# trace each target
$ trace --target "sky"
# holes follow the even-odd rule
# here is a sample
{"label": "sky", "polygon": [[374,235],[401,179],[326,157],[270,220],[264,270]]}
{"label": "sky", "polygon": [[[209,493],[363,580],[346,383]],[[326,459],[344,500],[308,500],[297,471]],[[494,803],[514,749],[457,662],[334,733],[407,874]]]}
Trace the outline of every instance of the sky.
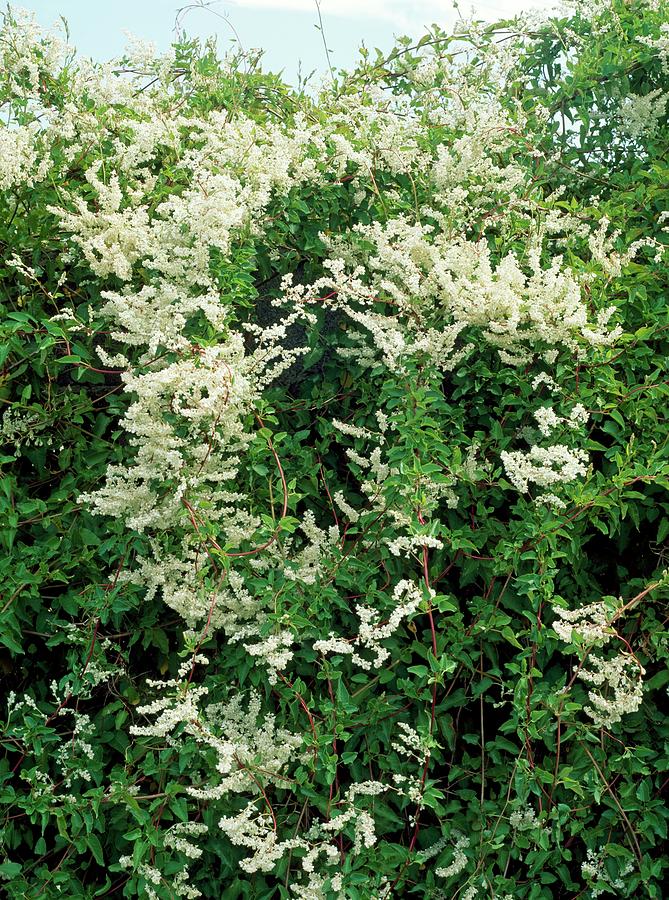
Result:
{"label": "sky", "polygon": [[[153,43],[160,49],[166,49],[171,41],[176,18],[179,11],[181,24],[189,34],[204,37],[215,34],[222,50],[238,39],[244,49],[264,48],[266,67],[276,71],[283,70],[286,79],[295,83],[298,72],[327,71],[327,60],[319,25],[317,0],[215,0],[207,10],[198,5],[206,0],[13,0],[12,4],[32,11],[43,25],[49,26],[61,16],[67,20],[72,42],[80,51],[97,59],[106,59],[121,53],[127,42],[126,32]],[[323,30],[334,68],[350,66],[356,59],[358,46],[363,43],[370,49],[390,50],[397,34],[421,34],[425,26],[435,22],[444,27],[456,21],[457,15],[451,0],[319,0]],[[493,20],[509,16],[531,7],[545,9],[554,6],[554,0],[473,0],[460,0],[460,12],[467,16],[472,9],[480,18]]]}

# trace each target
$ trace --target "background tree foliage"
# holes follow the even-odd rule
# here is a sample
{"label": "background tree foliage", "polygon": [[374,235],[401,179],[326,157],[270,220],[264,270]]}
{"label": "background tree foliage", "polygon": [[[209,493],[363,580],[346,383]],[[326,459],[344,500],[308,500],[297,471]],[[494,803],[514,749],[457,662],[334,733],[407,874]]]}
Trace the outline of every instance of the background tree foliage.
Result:
{"label": "background tree foliage", "polygon": [[[265,123],[327,120],[347,103],[364,109],[376,90],[402,103],[427,152],[461,139],[431,116],[440,91],[439,75],[424,79],[425,64],[456,61],[483,97],[496,93],[516,129],[494,157],[497,166],[521,166],[534,199],[534,220],[504,208],[504,190],[469,184],[474,217],[454,210],[448,226],[469,241],[486,243],[495,264],[513,251],[526,266],[528,230],[547,224],[556,212],[576,223],[568,240],[548,229],[543,258],[561,254],[575,273],[592,273],[584,288],[592,315],[613,304],[622,335],[585,358],[561,350],[553,376],[587,411],[588,474],[565,488],[565,508],[542,505],[510,484],[499,459],[516,445],[545,386],[532,382],[533,363],[510,367],[471,329],[477,353],[445,373],[417,354],[402,373],[339,358],[334,349],[350,340],[344,313],[324,302],[310,309],[316,321],[291,325],[285,342],[310,348],[270,383],[245,425],[255,433],[240,480],[262,522],[255,545],[300,546],[299,526],[308,511],[321,528],[339,525],[339,543],[311,586],[231,557],[232,545],[215,550],[216,522],[195,526],[222,573],[236,567],[251,595],[273,594],[276,606],[263,625],[267,636],[291,630],[294,658],[271,679],[240,643],[206,627],[185,632],[182,617],[125,575],[152,541],[117,518],[96,516],[80,496],[100,489],[109,464],[125,464],[132,450],[120,423],[134,397],[123,390],[120,367],[101,363],[96,348],[119,351],[101,307],[120,282],[95,275],[83,254],[72,250],[54,209],[63,207],[63,192],[98,202],[86,172],[110,154],[135,114],[91,101],[87,112],[99,119],[99,139],[70,161],[58,142],[51,149],[53,175],[0,192],[0,402],[3,406],[0,494],[0,680],[10,702],[2,720],[0,876],[8,897],[189,896],[177,875],[189,864],[188,883],[207,897],[488,897],[539,898],[592,896],[661,897],[667,866],[667,721],[666,562],[669,513],[667,278],[663,216],[669,208],[669,170],[666,104],[651,115],[648,104],[669,91],[668,5],[614,1],[537,23],[473,24],[456,35],[434,29],[415,45],[403,38],[389,57],[366,55],[317,97],[294,91],[246,57],[220,63],[212,47],[182,38],[171,64],[169,101],[199,117],[221,110]],[[199,652],[210,660],[187,677],[215,705],[258,692],[264,713],[304,742],[281,781],[246,763],[259,812],[268,807],[283,841],[330,820],[354,784],[413,778],[414,793],[390,791],[364,799],[376,826],[376,842],[358,849],[354,823],[331,836],[338,862],[325,872],[321,893],[299,893],[301,848],[283,854],[269,872],[239,869],[247,852],[222,834],[218,822],[244,809],[242,797],[195,799],[185,790],[215,770],[216,755],[183,727],[166,737],[130,733],[148,720],[136,710],[155,696],[150,679],[171,678]],[[326,275],[324,236],[414,213],[430,203],[427,185],[407,172],[371,171],[361,195],[351,165],[273,195],[261,236],[243,229],[227,253],[211,249],[211,271],[227,303],[229,327],[277,323],[281,276],[293,272],[297,284],[309,285]],[[577,606],[623,597],[614,640],[645,668],[642,705],[606,728],[586,715],[589,688],[578,676],[591,647],[577,635],[566,645],[552,628],[556,605]],[[364,471],[347,457],[332,419],[373,430],[380,409],[392,424],[384,500],[419,512],[430,504],[425,482],[443,484],[438,523],[415,522],[416,532],[441,543],[398,557],[389,550],[396,525],[362,505],[355,481]],[[430,588],[420,607],[383,642],[390,656],[378,670],[357,668],[346,653],[319,654],[313,643],[357,632],[359,597],[388,619],[393,586],[403,577]],[[153,160],[153,208],[187,188],[174,151],[165,145]],[[34,121],[34,104],[16,88],[31,72],[7,69],[0,84],[0,101],[22,126]],[[57,110],[70,102],[74,55],[58,70],[40,69],[42,102]],[[207,825],[196,860],[164,839],[169,828],[187,821]],[[603,220],[610,222],[609,272],[590,252]],[[205,347],[221,341],[221,331],[199,318],[190,327],[189,338]],[[493,52],[508,43],[518,56],[500,83]],[[400,721],[415,729],[422,743],[406,755],[397,745]],[[337,492],[361,514],[356,521],[332,501]],[[346,444],[368,455],[366,442],[352,434]],[[632,243],[651,239],[631,258],[624,257]],[[458,505],[443,501],[457,481]],[[80,328],[57,315],[72,309]]]}

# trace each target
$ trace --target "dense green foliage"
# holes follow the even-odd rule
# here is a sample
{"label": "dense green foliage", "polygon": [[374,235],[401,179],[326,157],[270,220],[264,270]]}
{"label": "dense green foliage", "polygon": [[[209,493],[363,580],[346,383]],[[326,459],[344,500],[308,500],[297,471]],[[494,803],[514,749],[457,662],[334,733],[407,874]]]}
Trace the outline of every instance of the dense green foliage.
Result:
{"label": "dense green foliage", "polygon": [[[0,464],[0,682],[10,701],[0,713],[0,878],[8,898],[191,896],[177,874],[190,866],[186,884],[213,898],[346,897],[662,897],[669,813],[664,799],[669,767],[666,565],[669,512],[666,213],[669,209],[669,47],[667,3],[613,2],[530,25],[473,26],[454,36],[433,30],[417,45],[401,40],[389,58],[367,58],[315,97],[293,91],[245,57],[220,63],[211,47],[183,40],[168,63],[117,62],[134,72],[126,101],[108,100],[71,54],[53,66],[48,42],[17,49],[19,29],[9,15],[1,38],[0,104],[35,141],[72,103],[84,120],[72,155],[64,127],[42,151],[49,164],[36,177],[0,176]],[[189,348],[162,339],[149,350],[122,337],[107,295],[156,284],[156,269],[139,252],[130,276],[102,266],[78,240],[69,215],[115,215],[89,172],[106,182],[146,112],[133,105],[153,84],[156,115],[248,117],[264,129],[306,121],[323,130],[324,156],[311,149],[316,176],[269,188],[258,226],[234,224],[228,245],[207,245],[208,271],[226,312],[220,321],[196,309],[183,325]],[[420,221],[468,248],[485,246],[495,267],[513,253],[522,271],[532,272],[533,237],[545,271],[557,256],[579,284],[591,319],[613,305],[614,343],[541,339],[527,325],[520,362],[506,362],[482,322],[467,319],[455,348],[474,347],[451,367],[436,364],[430,340],[454,323],[440,306],[407,311],[392,270],[359,276],[376,293],[371,312],[399,316],[407,341],[401,366],[364,356],[353,334],[343,286],[322,262],[337,255],[374,272],[372,226]],[[166,522],[138,527],[94,502],[111,465],[130,467],[140,451],[123,419],[138,395],[121,371],[143,378],[240,335],[249,358],[263,338],[244,323],[271,328],[283,313],[272,301],[320,280],[318,295],[305,294],[311,318],[296,318],[282,338],[287,348],[309,345],[240,409],[245,431],[233,482],[255,524],[236,541],[213,513],[215,488],[196,483],[173,523],[169,498],[182,495],[178,475],[151,486]],[[602,603],[608,611],[606,653],[643,669],[643,700],[606,723],[587,713],[592,687],[578,675],[604,646],[575,630],[567,643],[554,628],[558,610]],[[189,541],[204,597],[215,596],[227,576],[265,604],[252,637],[216,620],[214,601],[192,617],[137,575],[145,559],[171,559]],[[365,139],[350,124],[387,107],[412,124],[408,138],[427,159],[455,146],[452,173],[463,193],[439,206],[434,179],[419,166],[335,164],[330,146],[338,132],[360,152],[384,141],[373,122]],[[204,711],[203,688],[209,704],[249,703],[255,690],[263,717],[301,740],[273,774],[260,751],[236,759],[245,787],[214,793],[223,776],[213,739],[199,739],[199,727],[233,743],[223,714]],[[543,372],[559,386],[560,444],[587,452],[586,473],[556,481],[550,503],[514,483],[503,457],[541,439],[533,413],[552,396]],[[270,839],[330,842],[335,858],[315,857],[321,881],[306,888],[305,845],[288,846],[267,871],[240,868],[250,845],[235,845],[218,823],[245,810],[250,799],[269,822]],[[203,131],[181,125],[180,143],[158,142],[145,162],[145,207],[152,222],[169,198],[186,198],[194,182],[183,162],[203,146]],[[369,668],[313,644],[360,633],[360,602],[390,620],[403,579],[417,585],[423,597],[381,642],[388,655]],[[485,147],[485,166],[469,165],[471,145],[484,140],[485,125],[437,115],[455,83],[455,72],[470,100],[493,98],[505,138]],[[191,718],[151,732],[155,679],[174,679],[174,697],[194,696]],[[205,825],[196,859],[165,836],[183,821]],[[247,647],[287,633],[292,657],[275,666]],[[376,496],[362,489],[383,423],[388,423]],[[193,438],[174,399],[162,420],[183,443]],[[122,215],[133,215],[133,176],[121,173]],[[576,403],[590,416],[580,433],[565,423]],[[374,821],[375,841],[358,834],[361,810]],[[335,815],[355,808],[345,827],[327,829]],[[387,786],[356,797],[350,788],[370,782]],[[45,117],[36,116],[35,70]],[[409,252],[404,231],[392,253]],[[21,52],[38,68],[16,65]],[[166,577],[187,584],[176,567]],[[280,285],[291,272],[297,289]]]}

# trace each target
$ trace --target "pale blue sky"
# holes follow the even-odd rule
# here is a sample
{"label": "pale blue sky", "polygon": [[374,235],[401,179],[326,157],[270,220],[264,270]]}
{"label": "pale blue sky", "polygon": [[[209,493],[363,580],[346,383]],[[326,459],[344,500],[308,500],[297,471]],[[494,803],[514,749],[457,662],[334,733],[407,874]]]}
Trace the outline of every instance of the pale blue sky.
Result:
{"label": "pale blue sky", "polygon": [[[204,36],[216,33],[221,50],[233,39],[233,30],[220,16],[226,17],[237,33],[243,47],[264,47],[267,68],[284,69],[286,78],[294,82],[300,60],[304,71],[327,69],[321,36],[316,29],[318,18],[316,0],[219,0],[211,6],[218,16],[207,10],[190,8],[185,14],[184,25],[190,34]],[[49,25],[61,15],[67,19],[73,43],[84,53],[101,59],[121,54],[126,42],[124,29],[164,49],[169,45],[177,11],[194,0],[21,0],[13,4],[33,11],[42,24]],[[363,41],[370,48],[390,49],[395,35],[420,33],[425,25],[435,22],[445,26],[456,20],[451,0],[321,0],[321,12],[333,66],[348,66],[356,59],[356,47]],[[530,6],[543,8],[554,5],[552,0],[532,0],[528,5],[520,0],[477,0],[473,3],[461,0],[462,13],[474,9],[481,18],[494,19],[511,15]]]}

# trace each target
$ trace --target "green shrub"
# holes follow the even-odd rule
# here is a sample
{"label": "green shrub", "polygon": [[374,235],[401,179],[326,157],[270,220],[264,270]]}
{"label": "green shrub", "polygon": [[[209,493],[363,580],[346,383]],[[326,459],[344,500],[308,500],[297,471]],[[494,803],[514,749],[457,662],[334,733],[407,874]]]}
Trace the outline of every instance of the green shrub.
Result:
{"label": "green shrub", "polygon": [[78,58],[64,40],[8,9],[0,35],[1,518],[0,676],[8,699],[2,718],[0,873],[8,897],[438,898],[661,897],[667,859],[666,621],[669,452],[666,414],[669,11],[664,0],[576,5],[560,18],[465,24],[454,34],[434,28],[417,43],[402,38],[389,56],[363,54],[359,66],[314,93],[293,90],[246,55],[219,60],[212,45],[182,39],[159,57],[139,45],[108,66]]}

